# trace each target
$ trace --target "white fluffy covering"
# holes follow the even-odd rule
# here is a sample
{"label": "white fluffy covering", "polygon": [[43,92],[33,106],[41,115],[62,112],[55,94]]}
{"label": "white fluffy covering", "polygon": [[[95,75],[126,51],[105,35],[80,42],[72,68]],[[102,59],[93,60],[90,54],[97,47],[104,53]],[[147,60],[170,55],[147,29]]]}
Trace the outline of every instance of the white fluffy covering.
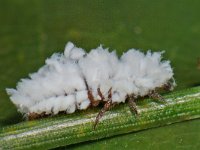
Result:
{"label": "white fluffy covering", "polygon": [[5,89],[10,96],[11,101],[17,106],[20,112],[27,114],[35,112],[39,114],[44,112],[47,114],[56,114],[61,111],[65,111],[68,113],[72,113],[77,109],[85,109],[90,105],[90,101],[88,98],[88,91],[85,81],[86,81],[89,88],[92,92],[95,100],[99,100],[101,99],[97,92],[98,87],[100,89],[105,98],[104,101],[108,100],[108,92],[111,87],[112,89],[112,102],[125,102],[127,95],[133,94],[136,96],[145,96],[151,91],[158,87],[161,87],[173,78],[173,72],[169,61],[161,61],[161,56],[163,52],[153,52],[149,51],[145,54],[135,49],[130,49],[120,57],[119,59],[114,51],[109,53],[108,49],[104,49],[101,45],[87,53],[81,48],[77,48],[73,43],[69,42],[65,46],[64,54],[54,53],[52,57],[47,59],[44,66],[40,68],[38,72],[29,75],[29,79],[22,79],[17,85],[16,89]]}

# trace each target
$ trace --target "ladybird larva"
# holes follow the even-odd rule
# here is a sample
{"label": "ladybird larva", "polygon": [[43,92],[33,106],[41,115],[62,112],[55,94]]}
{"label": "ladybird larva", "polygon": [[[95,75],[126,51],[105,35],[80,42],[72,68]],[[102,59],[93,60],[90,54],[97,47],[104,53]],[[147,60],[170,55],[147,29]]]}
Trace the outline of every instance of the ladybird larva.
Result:
{"label": "ladybird larva", "polygon": [[139,51],[140,50],[131,49],[125,52],[119,59],[115,51],[109,52],[108,49],[104,49],[101,45],[95,49],[93,49],[88,53],[84,50],[75,46],[72,42],[68,42],[65,47],[64,53],[56,53],[46,60],[44,66],[39,69],[37,73],[30,74],[28,79],[22,79],[17,85],[16,89],[6,89],[7,92],[11,100],[17,107],[20,112],[28,116],[29,119],[34,119],[39,117],[58,114],[59,112],[73,113],[78,109],[83,110],[89,107],[95,107],[99,105],[99,103],[103,103],[104,105],[96,118],[94,127],[95,127],[104,113],[116,104],[123,103],[127,100],[130,107],[133,112],[137,113],[136,105],[134,100],[140,97],[149,96],[153,98],[162,99],[162,97],[158,94],[157,89],[163,89],[172,90],[176,84],[173,77],[173,71],[170,65],[170,61],[162,61],[161,56],[164,52],[153,52],[149,51],[145,54]]}

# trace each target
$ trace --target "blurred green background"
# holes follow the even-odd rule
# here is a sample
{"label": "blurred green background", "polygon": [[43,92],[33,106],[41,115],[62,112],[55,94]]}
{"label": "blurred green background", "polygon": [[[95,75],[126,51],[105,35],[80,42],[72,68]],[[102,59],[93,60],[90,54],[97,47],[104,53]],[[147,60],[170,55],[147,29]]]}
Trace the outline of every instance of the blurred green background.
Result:
{"label": "blurred green background", "polygon": [[[178,86],[176,90],[200,85],[200,70],[197,69],[197,63],[200,56],[200,0],[176,0],[172,1],[168,0],[126,0],[122,1],[118,0],[39,0],[0,0],[0,129],[4,126],[21,122],[23,119],[9,99],[5,92],[5,87],[15,87],[17,81],[23,77],[27,77],[28,74],[37,70],[40,66],[44,64],[45,59],[55,52],[62,52],[67,41],[72,41],[78,46],[85,48],[87,50],[94,48],[101,44],[112,49],[116,49],[119,55],[128,49],[133,47],[145,51],[149,49],[154,51],[159,50],[165,50],[165,58],[171,60]],[[97,141],[73,145],[65,148],[70,149],[192,149],[200,149],[200,120],[189,121],[172,125],[114,137]]]}

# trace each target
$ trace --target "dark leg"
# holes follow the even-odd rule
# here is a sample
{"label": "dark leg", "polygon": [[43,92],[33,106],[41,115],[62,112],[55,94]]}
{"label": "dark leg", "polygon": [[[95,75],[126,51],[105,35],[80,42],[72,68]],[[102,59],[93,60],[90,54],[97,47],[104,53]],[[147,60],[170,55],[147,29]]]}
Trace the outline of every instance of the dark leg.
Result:
{"label": "dark leg", "polygon": [[98,106],[100,101],[94,99],[94,97],[91,90],[88,90],[88,98],[90,101],[92,106],[94,107]]}
{"label": "dark leg", "polygon": [[105,112],[109,110],[109,109],[115,105],[115,104],[112,103],[112,88],[110,88],[110,90],[108,92],[108,100],[104,105],[104,106],[100,111],[97,116],[94,124],[94,129],[96,129],[96,127],[99,122],[99,121],[103,116]]}
{"label": "dark leg", "polygon": [[108,99],[111,100],[112,100],[112,88],[110,88],[108,92]]}
{"label": "dark leg", "polygon": [[130,96],[128,99],[128,104],[130,108],[131,112],[137,115],[138,115],[138,113],[135,101],[134,100],[133,96]]}
{"label": "dark leg", "polygon": [[84,79],[87,91],[88,91],[88,99],[90,100],[91,104],[90,105],[94,107],[98,106],[99,105],[99,101],[95,100],[91,90],[88,85],[86,79]]}
{"label": "dark leg", "polygon": [[164,98],[157,92],[156,91],[152,91],[148,94],[149,96],[149,97],[159,101],[165,102]]}
{"label": "dark leg", "polygon": [[97,90],[98,94],[103,102],[104,98],[105,99],[99,87]]}
{"label": "dark leg", "polygon": [[100,111],[97,116],[94,124],[94,129],[96,129],[96,127],[99,122],[99,121],[103,116],[105,112],[109,110],[112,106],[112,103],[110,99],[109,101],[107,101],[104,105],[104,106]]}

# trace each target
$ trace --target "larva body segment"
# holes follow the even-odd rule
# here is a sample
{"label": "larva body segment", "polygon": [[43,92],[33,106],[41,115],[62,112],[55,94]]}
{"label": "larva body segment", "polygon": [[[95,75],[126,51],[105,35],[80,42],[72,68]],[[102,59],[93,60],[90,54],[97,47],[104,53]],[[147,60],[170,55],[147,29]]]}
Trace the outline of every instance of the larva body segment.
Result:
{"label": "larva body segment", "polygon": [[[16,89],[6,89],[7,92],[12,102],[16,105],[20,112],[27,114],[31,118],[30,114],[46,115],[53,114],[57,114],[60,112],[73,113],[78,109],[82,110],[86,109],[90,106],[97,106],[101,102],[105,103],[105,106],[97,117],[97,119],[100,119],[105,111],[108,110],[111,105],[123,102],[129,97],[136,98],[139,96],[145,96],[159,88],[167,87],[172,90],[175,85],[173,78],[173,72],[169,61],[161,61],[161,56],[163,52],[152,52],[148,51],[146,55],[138,50],[132,49],[123,54],[119,59],[115,52],[109,52],[108,49],[104,49],[101,45],[87,53],[82,48],[78,48],[72,43],[68,41],[63,54],[56,53],[46,60],[45,65],[39,69],[37,73],[30,74],[28,79],[22,79],[17,85]],[[130,103],[135,104],[131,100]]]}

